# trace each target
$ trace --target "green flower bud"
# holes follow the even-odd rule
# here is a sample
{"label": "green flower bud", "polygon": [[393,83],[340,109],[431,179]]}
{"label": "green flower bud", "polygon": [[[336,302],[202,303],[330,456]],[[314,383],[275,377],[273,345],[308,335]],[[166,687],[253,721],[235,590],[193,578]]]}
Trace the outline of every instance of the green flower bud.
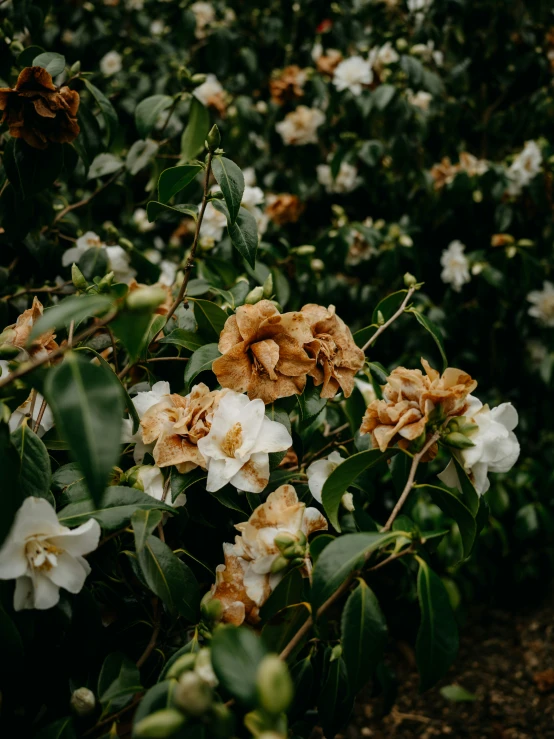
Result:
{"label": "green flower bud", "polygon": [[264,283],[263,288],[263,297],[267,299],[270,298],[273,293],[274,286],[273,277],[272,273],[270,272]]}
{"label": "green flower bud", "polygon": [[96,701],[94,693],[89,689],[85,687],[82,687],[72,692],[70,703],[72,709],[77,716],[84,717],[90,715],[94,710],[96,706]]}
{"label": "green flower bud", "polygon": [[210,622],[216,622],[221,619],[223,612],[223,606],[220,600],[213,598],[212,594],[208,591],[202,599],[201,604],[201,614],[204,619]]}
{"label": "green flower bud", "polygon": [[77,290],[86,290],[88,286],[88,283],[78,266],[74,263],[71,269],[71,276],[73,284]]}
{"label": "green flower bud", "polygon": [[271,574],[275,574],[285,569],[289,566],[289,562],[287,558],[283,556],[278,556],[274,561],[271,566]]}
{"label": "green flower bud", "polygon": [[206,143],[206,147],[208,151],[213,152],[218,149],[221,143],[221,136],[217,125],[214,124],[210,130],[207,136]]}
{"label": "green flower bud", "polygon": [[210,733],[217,739],[228,739],[228,737],[234,736],[233,715],[229,708],[222,703],[213,703],[211,710]]}
{"label": "green flower bud", "polygon": [[404,275],[404,283],[407,288],[413,287],[417,282],[416,278],[411,274],[407,271]]}
{"label": "green flower bud", "polygon": [[73,76],[79,74],[81,69],[81,62],[78,60],[71,66],[69,71],[71,76]]}
{"label": "green flower bud", "polygon": [[301,546],[305,547],[307,543],[307,538],[303,531],[299,530],[296,533],[296,537],[298,541],[298,542]]}
{"label": "green flower bud", "polygon": [[305,562],[304,556],[300,556],[291,560],[290,563],[292,567],[297,567],[302,566]]}
{"label": "green flower bud", "polygon": [[19,355],[21,351],[21,348],[10,344],[0,344],[0,359],[8,360],[13,359]]}
{"label": "green flower bud", "polygon": [[259,666],[256,679],[258,700],[260,706],[263,710],[272,715],[277,715],[287,710],[292,700],[293,694],[293,684],[286,664],[276,655],[268,655],[262,661]]}
{"label": "green flower bud", "polygon": [[315,246],[311,245],[303,245],[293,249],[294,250],[292,251],[301,256],[305,256],[313,254],[316,250]]}
{"label": "green flower bud", "polygon": [[382,312],[379,310],[377,313],[377,324],[380,326],[384,324],[385,322],[384,316]]}
{"label": "green flower bud", "polygon": [[459,425],[459,431],[465,435],[467,436],[468,435],[478,430],[478,425],[470,422],[465,422]]}
{"label": "green flower bud", "polygon": [[99,291],[108,290],[111,286],[113,282],[115,276],[113,271],[110,271],[96,283],[98,287]]}
{"label": "green flower bud", "polygon": [[292,545],[296,544],[297,538],[291,534],[287,532],[282,532],[275,536],[274,541],[275,545],[282,551],[286,549]]}
{"label": "green flower bud", "polygon": [[[206,80],[208,75],[200,73],[195,73],[190,79],[193,84],[198,86],[199,85],[203,84]],[[217,128],[216,126],[213,127]]]}
{"label": "green flower bud", "polygon": [[196,660],[196,653],[189,652],[180,656],[172,665],[166,674],[167,679],[173,678],[178,679],[184,671],[193,670]]}
{"label": "green flower bud", "polygon": [[121,247],[127,251],[130,251],[134,249],[133,244],[129,239],[123,237],[119,238],[118,243]]}
{"label": "green flower bud", "polygon": [[153,286],[145,286],[132,291],[128,295],[126,302],[128,309],[132,311],[148,311],[153,312],[155,308],[164,303],[167,297],[166,293],[161,287]]}
{"label": "green flower bud", "polygon": [[176,704],[187,714],[194,717],[198,717],[204,714],[211,707],[213,700],[213,692],[209,685],[205,682],[196,674],[190,671],[185,671],[180,677],[174,693],[174,699]]}
{"label": "green flower bud", "polygon": [[156,711],[140,721],[134,728],[133,735],[141,739],[145,738],[164,739],[177,731],[185,722],[185,716],[177,710],[169,708]]}
{"label": "green flower bud", "polygon": [[248,293],[245,299],[245,304],[253,305],[260,301],[263,297],[264,292],[264,288],[260,286],[257,286]]}
{"label": "green flower bud", "polygon": [[476,445],[466,436],[462,433],[456,431],[448,434],[443,439],[445,444],[454,448],[460,449],[464,449],[469,448]]}

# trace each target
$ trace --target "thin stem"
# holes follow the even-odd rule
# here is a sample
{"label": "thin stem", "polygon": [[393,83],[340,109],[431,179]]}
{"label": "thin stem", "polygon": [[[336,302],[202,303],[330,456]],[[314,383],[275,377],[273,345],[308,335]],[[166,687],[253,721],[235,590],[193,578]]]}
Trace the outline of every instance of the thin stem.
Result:
{"label": "thin stem", "polygon": [[111,329],[107,326],[107,331],[110,337],[112,346],[113,359],[115,372],[117,375],[119,371],[119,365],[117,355],[116,345],[116,341],[113,333]]}
{"label": "thin stem", "polygon": [[189,361],[189,357],[156,357],[152,358],[149,358],[141,361],[146,363],[162,361],[182,361],[186,362]]}
{"label": "thin stem", "polygon": [[99,186],[96,189],[92,194],[75,203],[69,205],[62,209],[55,217],[49,229],[47,226],[43,230],[49,230],[68,213],[83,206],[87,205],[90,201],[111,184],[120,176],[124,169],[123,167],[115,172],[112,176]]}
{"label": "thin stem", "polygon": [[381,326],[377,330],[362,348],[364,352],[374,343],[381,333],[382,333],[403,313],[405,308],[415,291],[416,287],[412,286],[408,291],[401,305],[395,314]]}
{"label": "thin stem", "polygon": [[75,322],[74,320],[71,320],[68,333],[68,342],[67,342],[69,347],[72,347],[73,343],[74,334]]}
{"label": "thin stem", "polygon": [[159,614],[159,606],[158,599],[155,599],[154,604],[154,623],[151,638],[144,651],[137,661],[136,666],[140,669],[146,661],[156,646],[161,626],[161,620]]}
{"label": "thin stem", "polygon": [[[174,99],[169,109],[168,114],[161,129],[159,131],[159,135],[161,136],[165,130],[173,113],[175,110],[177,105],[180,101],[181,97],[179,96]],[[166,141],[158,143],[161,146]]]}
{"label": "thin stem", "polygon": [[68,285],[73,284],[70,280],[58,285],[50,287],[46,286],[41,288],[33,288],[25,289],[11,295],[2,296],[1,300],[9,301],[26,294],[33,293],[55,293],[60,291]]}
{"label": "thin stem", "polygon": [[34,433],[37,433],[40,427],[41,422],[46,409],[47,403],[45,399],[43,399],[35,424],[33,429]]}
{"label": "thin stem", "polygon": [[177,297],[170,309],[166,317],[166,325],[184,299],[194,263],[199,238],[200,230],[205,210],[208,202],[209,188],[209,183],[213,153],[209,151],[206,167],[203,196],[200,210],[198,216],[194,237],[190,252],[185,268],[183,280]]}
{"label": "thin stem", "polygon": [[412,461],[408,478],[403,491],[385,525],[381,531],[384,532],[389,531],[394,521],[404,504],[414,484],[415,476],[419,463],[430,447],[434,445],[440,437],[440,433],[436,432],[429,439],[421,450],[421,451],[415,454]]}
{"label": "thin stem", "polygon": [[92,735],[98,730],[103,727],[111,724],[123,715],[127,713],[138,705],[144,695],[144,691],[140,691],[140,693],[134,698],[133,702],[119,711],[111,715],[100,721],[94,726],[87,730],[82,736],[85,737]]}

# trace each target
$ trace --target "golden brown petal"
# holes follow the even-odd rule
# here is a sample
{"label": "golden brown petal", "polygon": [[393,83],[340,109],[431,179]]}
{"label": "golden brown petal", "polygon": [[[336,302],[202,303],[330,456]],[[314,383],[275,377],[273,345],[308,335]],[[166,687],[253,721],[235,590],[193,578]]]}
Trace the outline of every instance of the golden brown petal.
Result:
{"label": "golden brown petal", "polygon": [[252,373],[252,362],[247,353],[247,342],[241,342],[230,349],[220,357],[213,362],[212,369],[218,381],[222,386],[241,393],[246,391],[248,387]]}

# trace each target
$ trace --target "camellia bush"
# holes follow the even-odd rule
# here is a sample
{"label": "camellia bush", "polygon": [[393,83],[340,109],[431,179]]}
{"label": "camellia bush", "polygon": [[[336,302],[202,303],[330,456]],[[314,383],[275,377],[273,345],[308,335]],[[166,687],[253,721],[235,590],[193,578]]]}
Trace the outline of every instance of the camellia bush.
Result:
{"label": "camellia bush", "polygon": [[433,687],[454,664],[466,604],[536,590],[552,574],[554,520],[550,501],[554,300],[552,266],[554,29],[548,4],[414,0],[340,4],[223,2],[0,0],[0,460],[2,475],[0,530],[0,724],[6,735],[71,739],[75,737],[309,737],[317,726],[331,738],[347,725],[357,693],[368,684],[387,712],[397,691],[392,644],[400,638],[414,649],[422,692]]}

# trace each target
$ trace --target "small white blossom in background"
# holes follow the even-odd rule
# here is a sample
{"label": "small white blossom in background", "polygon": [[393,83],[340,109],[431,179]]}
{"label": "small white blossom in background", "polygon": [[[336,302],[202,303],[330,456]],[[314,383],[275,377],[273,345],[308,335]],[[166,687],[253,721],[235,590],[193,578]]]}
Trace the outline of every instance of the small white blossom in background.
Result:
{"label": "small white blossom in background", "polygon": [[254,187],[256,184],[256,175],[254,167],[246,167],[243,171],[244,181],[245,183],[245,187]]}
{"label": "small white blossom in background", "polygon": [[122,67],[122,57],[117,51],[113,50],[105,55],[100,61],[99,66],[102,73],[106,76],[111,76],[121,71]]}
{"label": "small white blossom in background", "polygon": [[192,4],[190,8],[195,17],[196,23],[195,35],[197,39],[205,38],[206,34],[207,28],[215,19],[215,11],[212,5],[207,2],[199,1]]}
{"label": "small white blossom in background", "polygon": [[317,178],[320,184],[323,185],[328,193],[347,193],[352,191],[360,184],[360,180],[358,176],[358,171],[356,167],[342,160],[339,170],[335,179],[333,179],[330,166],[326,164],[321,164],[317,166]]}
{"label": "small white blossom in background", "polygon": [[527,300],[532,304],[528,311],[529,315],[535,318],[544,325],[548,327],[554,327],[554,284],[548,281],[544,281],[542,290],[531,291],[527,296]]}
{"label": "small white blossom in background", "polygon": [[355,380],[355,385],[362,395],[366,406],[372,402],[377,399],[377,397],[373,385],[369,382],[356,377]]}
{"label": "small white blossom in background", "polygon": [[[335,469],[346,460],[337,451],[333,451],[328,457],[312,462],[307,469],[308,485],[310,491],[315,500],[322,504],[322,492],[324,484]],[[343,506],[349,511],[354,511],[353,498],[351,493],[345,493],[342,497],[341,501]]]}
{"label": "small white blossom in background", "polygon": [[208,107],[211,101],[218,96],[224,95],[224,88],[214,74],[208,74],[204,83],[195,88],[192,94],[204,105]]}
{"label": "small white blossom in background", "polygon": [[167,30],[167,29],[163,21],[159,19],[151,21],[150,28],[150,33],[154,36],[158,37],[163,35]]}
{"label": "small white blossom in background", "polygon": [[229,482],[240,490],[253,493],[261,493],[269,481],[269,453],[285,451],[292,445],[292,438],[284,425],[265,417],[265,406],[262,400],[258,399],[250,401],[246,395],[230,391],[220,400],[219,405],[213,417],[209,434],[198,441],[198,449],[206,461],[208,476],[206,488],[208,492],[216,492]]}
{"label": "small white blossom in background", "polygon": [[333,83],[338,92],[348,90],[354,95],[357,96],[361,94],[364,85],[370,85],[373,79],[373,72],[371,68],[371,62],[360,56],[353,56],[339,63],[334,72],[333,79]]}
{"label": "small white blossom in background", "polygon": [[407,0],[407,7],[410,13],[420,13],[428,10],[432,3],[432,0]]}
{"label": "small white blossom in background", "polygon": [[[165,398],[171,394],[169,382],[164,381],[159,381],[154,384],[151,390],[138,392],[136,396],[131,399],[140,420],[148,410]],[[133,423],[131,418],[123,419],[122,434],[122,443],[134,443],[135,445],[133,456],[135,464],[140,464],[147,452],[152,452],[154,444],[147,445],[142,442],[142,432],[140,426],[135,434],[132,433]]]}
{"label": "small white blossom in background", "polygon": [[440,261],[443,268],[441,274],[441,278],[444,283],[450,284],[456,292],[460,292],[463,285],[470,281],[469,262],[464,253],[465,245],[458,240],[451,242],[447,248],[443,251]]}
{"label": "small white blossom in background", "polygon": [[383,66],[387,66],[395,63],[399,61],[399,56],[396,50],[392,47],[391,42],[387,42],[377,50],[376,56],[376,60],[377,64]]}
{"label": "small white blossom in background", "polygon": [[318,142],[317,128],[323,124],[325,120],[325,114],[320,110],[301,105],[294,110],[286,115],[284,120],[276,124],[276,130],[281,136],[285,145],[304,145]]}
{"label": "small white blossom in background", "polygon": [[535,141],[528,141],[521,152],[515,158],[507,171],[507,175],[509,182],[507,193],[512,196],[516,196],[520,194],[523,188],[527,186],[541,170],[542,160],[542,152]]}
{"label": "small white blossom in background", "polygon": [[173,262],[169,260],[162,260],[159,265],[161,270],[160,276],[158,282],[162,285],[169,287],[172,287],[175,281],[176,276],[177,272],[177,265]]}
{"label": "small white blossom in background", "polygon": [[221,241],[227,222],[225,215],[216,209],[211,202],[208,202],[204,214],[200,230],[200,236],[202,244],[205,245],[206,241],[213,243]]}
{"label": "small white blossom in background", "polygon": [[418,91],[415,93],[410,89],[406,89],[406,98],[409,104],[420,109],[425,112],[428,111],[431,102],[433,97],[430,93],[422,90]]}
{"label": "small white blossom in background", "polygon": [[[513,467],[519,457],[520,447],[513,430],[518,424],[518,413],[511,403],[504,403],[492,409],[473,396],[468,395],[469,406],[465,413],[466,419],[477,426],[476,430],[466,434],[475,446],[455,451],[455,455],[470,478],[478,494],[483,495],[490,487],[489,473],[506,473]],[[450,461],[444,471],[437,476],[449,487],[461,488],[454,462]]]}
{"label": "small white blossom in background", "polygon": [[98,248],[105,247],[108,259],[108,271],[114,271],[115,282],[123,282],[128,284],[136,275],[136,271],[130,265],[130,260],[129,256],[121,246],[106,246],[102,240],[93,232],[88,231],[78,239],[75,246],[65,251],[62,258],[62,266],[68,266],[79,261],[82,255],[90,248]]}
{"label": "small white blossom in background", "polygon": [[23,502],[15,517],[14,523],[0,551],[0,580],[16,580],[14,595],[14,607],[16,611],[27,609],[47,609],[56,605],[60,599],[59,589],[63,588],[72,593],[79,593],[91,569],[84,556],[97,548],[101,532],[98,522],[92,519],[72,530],[61,525],[54,509],[46,499],[28,497]]}
{"label": "small white blossom in background", "polygon": [[133,11],[131,10],[139,11],[143,9],[144,7],[144,0],[126,0],[125,5],[126,9],[129,10]]}
{"label": "small white blossom in background", "polygon": [[241,205],[251,212],[255,219],[258,229],[259,234],[263,235],[267,229],[269,218],[259,206],[264,202],[265,197],[263,192],[259,187],[246,185],[242,198]]}
{"label": "small white blossom in background", "polygon": [[134,212],[132,218],[132,223],[136,226],[137,230],[143,233],[151,230],[155,227],[155,223],[151,223],[148,219],[147,212],[144,208],[137,208]]}
{"label": "small white blossom in background", "polygon": [[443,65],[444,59],[443,51],[435,50],[435,45],[434,41],[430,40],[426,44],[420,43],[415,45],[410,49],[410,53],[415,56],[421,56],[426,61],[433,61],[439,67]]}

